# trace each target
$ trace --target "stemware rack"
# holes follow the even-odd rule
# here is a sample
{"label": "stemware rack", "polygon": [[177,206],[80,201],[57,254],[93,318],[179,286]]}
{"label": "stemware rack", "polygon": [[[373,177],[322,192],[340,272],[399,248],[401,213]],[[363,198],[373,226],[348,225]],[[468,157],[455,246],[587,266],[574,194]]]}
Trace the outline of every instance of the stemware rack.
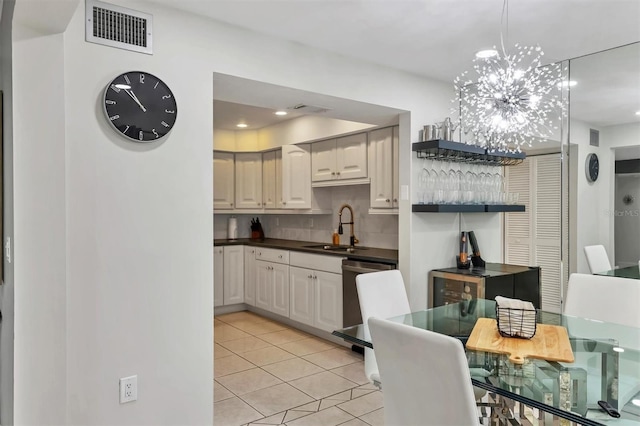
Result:
{"label": "stemware rack", "polygon": [[[497,151],[491,151],[485,148],[452,141],[438,139],[412,143],[412,151],[416,152],[418,158],[490,166],[512,166],[522,163],[526,157],[525,153],[516,153]],[[525,206],[513,204],[412,204],[412,212],[435,213],[464,213],[497,212],[525,212]]]}
{"label": "stemware rack", "polygon": [[500,151],[493,151],[473,145],[469,145],[464,143],[438,139],[412,143],[412,151],[416,152],[418,158],[430,159],[444,161],[493,166],[510,166],[522,163],[526,157],[525,153],[515,153]]}

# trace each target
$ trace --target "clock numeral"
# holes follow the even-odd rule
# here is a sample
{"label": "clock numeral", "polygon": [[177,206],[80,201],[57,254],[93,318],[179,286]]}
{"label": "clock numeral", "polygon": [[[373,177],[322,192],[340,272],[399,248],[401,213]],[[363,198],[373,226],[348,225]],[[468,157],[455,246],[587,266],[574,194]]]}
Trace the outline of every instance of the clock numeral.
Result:
{"label": "clock numeral", "polygon": [[115,105],[116,103],[116,101],[110,100],[106,100],[105,103],[109,105]]}
{"label": "clock numeral", "polygon": [[127,75],[125,73],[124,78],[124,79],[129,86],[131,83],[131,82]]}
{"label": "clock numeral", "polygon": [[112,90],[113,90],[117,93],[120,93],[121,89],[117,87],[115,87],[117,86],[113,84],[110,86]]}
{"label": "clock numeral", "polygon": [[144,74],[140,74],[139,76],[139,80],[141,84],[144,84],[145,75]]}
{"label": "clock numeral", "polygon": [[158,82],[156,82],[155,86],[154,84],[154,89],[156,89],[159,83],[159,80]]}
{"label": "clock numeral", "polygon": [[152,131],[155,136],[156,140],[159,136],[159,135],[156,130],[157,129],[153,128]]}
{"label": "clock numeral", "polygon": [[120,116],[116,114],[117,115],[114,115],[110,117],[109,117],[111,121],[113,121],[120,118]]}
{"label": "clock numeral", "polygon": [[171,114],[175,114],[175,110],[171,110],[165,109],[165,112]]}
{"label": "clock numeral", "polygon": [[161,123],[163,126],[168,128],[169,126],[169,124],[168,124],[164,121],[161,122]]}
{"label": "clock numeral", "polygon": [[124,133],[125,133],[129,130],[130,126],[128,124],[123,132]]}
{"label": "clock numeral", "polygon": [[143,138],[143,131],[141,131],[143,130],[139,131],[139,140],[141,140],[142,142]]}
{"label": "clock numeral", "polygon": [[166,95],[162,96],[162,99],[168,99],[172,97],[171,95]]}

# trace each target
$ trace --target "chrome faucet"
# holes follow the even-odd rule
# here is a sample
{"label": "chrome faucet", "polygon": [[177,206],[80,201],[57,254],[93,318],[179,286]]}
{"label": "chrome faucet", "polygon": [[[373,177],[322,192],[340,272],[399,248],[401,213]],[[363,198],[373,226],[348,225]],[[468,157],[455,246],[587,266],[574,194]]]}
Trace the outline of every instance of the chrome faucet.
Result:
{"label": "chrome faucet", "polygon": [[[355,244],[360,241],[355,237],[354,232],[354,215],[353,208],[348,204],[343,204],[340,208],[338,213],[339,217],[339,221],[338,234],[343,235],[343,224],[350,225],[350,247],[355,247]],[[342,222],[342,212],[346,207],[350,212],[351,218],[351,222]]]}

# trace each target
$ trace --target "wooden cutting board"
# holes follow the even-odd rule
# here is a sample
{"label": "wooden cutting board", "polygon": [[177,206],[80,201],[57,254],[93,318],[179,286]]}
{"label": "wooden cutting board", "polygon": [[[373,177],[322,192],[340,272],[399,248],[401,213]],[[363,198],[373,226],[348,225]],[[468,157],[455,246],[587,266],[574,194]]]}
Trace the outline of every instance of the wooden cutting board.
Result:
{"label": "wooden cutting board", "polygon": [[526,357],[552,361],[569,362],[574,362],[574,357],[566,328],[559,326],[543,324],[537,324],[535,335],[530,339],[503,337],[499,334],[496,320],[488,318],[479,318],[476,323],[468,340],[466,346],[469,349],[509,355],[509,360],[515,364],[523,364]]}

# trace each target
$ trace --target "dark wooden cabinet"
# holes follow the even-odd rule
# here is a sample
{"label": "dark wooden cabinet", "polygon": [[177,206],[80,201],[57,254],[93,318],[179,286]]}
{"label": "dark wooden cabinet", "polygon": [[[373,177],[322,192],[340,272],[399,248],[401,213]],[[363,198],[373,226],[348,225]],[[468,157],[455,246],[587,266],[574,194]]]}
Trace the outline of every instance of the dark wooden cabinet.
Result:
{"label": "dark wooden cabinet", "polygon": [[434,307],[478,298],[485,299],[493,299],[498,295],[532,302],[537,309],[541,308],[540,285],[540,268],[494,263],[487,263],[485,268],[474,268],[468,269],[446,268],[432,270],[429,275],[429,293],[428,307]]}

